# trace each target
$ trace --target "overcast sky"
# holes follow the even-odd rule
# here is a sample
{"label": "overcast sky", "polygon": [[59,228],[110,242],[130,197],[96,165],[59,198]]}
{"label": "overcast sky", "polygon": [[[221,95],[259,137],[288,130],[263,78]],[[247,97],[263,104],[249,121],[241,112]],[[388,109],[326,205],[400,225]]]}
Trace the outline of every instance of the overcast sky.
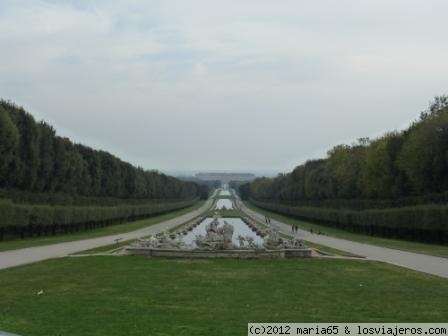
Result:
{"label": "overcast sky", "polygon": [[315,0],[225,0],[101,1],[38,1],[0,0],[0,96],[21,105],[39,120],[43,119],[54,126],[59,134],[98,149],[103,149],[144,168],[173,171],[190,170],[288,171],[310,158],[323,157],[328,149],[340,143],[350,143],[360,137],[375,137],[385,132],[406,127],[426,107],[433,96],[447,93],[448,83],[448,0],[422,0]]}

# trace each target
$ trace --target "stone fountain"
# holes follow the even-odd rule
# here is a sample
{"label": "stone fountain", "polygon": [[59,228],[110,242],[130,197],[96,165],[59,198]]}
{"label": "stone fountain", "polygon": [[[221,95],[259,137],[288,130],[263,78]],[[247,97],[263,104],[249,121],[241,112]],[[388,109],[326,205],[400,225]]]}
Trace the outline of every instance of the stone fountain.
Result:
{"label": "stone fountain", "polygon": [[197,235],[192,244],[185,244],[182,240],[182,233],[168,235],[165,233],[156,236],[152,236],[147,239],[140,239],[130,246],[126,248],[126,254],[133,255],[185,258],[295,258],[310,257],[312,250],[305,247],[302,240],[298,239],[289,240],[281,238],[278,231],[274,229],[268,229],[263,232],[263,241],[262,245],[257,245],[254,241],[253,237],[239,235],[237,238],[239,247],[232,243],[232,239],[234,232],[234,227],[225,221],[221,227],[217,216],[215,215],[214,219],[206,226],[206,235]]}

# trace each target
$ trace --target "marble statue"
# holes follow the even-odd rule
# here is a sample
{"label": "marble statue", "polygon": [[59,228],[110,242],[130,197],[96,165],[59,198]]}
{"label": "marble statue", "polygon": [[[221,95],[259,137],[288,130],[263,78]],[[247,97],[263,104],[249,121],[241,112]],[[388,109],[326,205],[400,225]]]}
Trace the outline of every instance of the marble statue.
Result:
{"label": "marble statue", "polygon": [[248,244],[248,248],[251,249],[256,249],[259,247],[255,244],[254,239],[254,238],[250,236],[246,236],[245,240],[246,240]]}
{"label": "marble statue", "polygon": [[266,249],[270,250],[291,249],[301,249],[305,247],[302,240],[296,238],[292,240],[282,239],[279,235],[278,231],[274,229],[268,229],[265,236],[263,245]]}
{"label": "marble statue", "polygon": [[246,238],[240,235],[239,235],[237,239],[238,239],[239,243],[239,247],[242,248],[244,248],[245,244],[244,243],[246,239]]}
{"label": "marble statue", "polygon": [[211,250],[222,250],[229,249],[233,248],[232,239],[233,234],[234,230],[233,226],[226,222],[225,221],[223,226],[219,227],[219,223],[217,215],[206,227],[206,233],[205,237],[201,235],[196,236],[195,241],[196,246],[200,249]]}
{"label": "marble statue", "polygon": [[187,248],[186,244],[182,240],[181,235],[175,235],[172,237],[165,233],[160,234],[162,235],[156,236],[151,236],[146,239],[139,239],[134,245],[138,247],[154,248],[165,249],[176,249]]}

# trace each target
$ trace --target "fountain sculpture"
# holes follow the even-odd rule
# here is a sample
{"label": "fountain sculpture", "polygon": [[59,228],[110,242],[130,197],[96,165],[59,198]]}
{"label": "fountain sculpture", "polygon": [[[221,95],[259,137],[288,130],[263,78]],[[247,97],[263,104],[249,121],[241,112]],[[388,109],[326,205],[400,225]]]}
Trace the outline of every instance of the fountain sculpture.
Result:
{"label": "fountain sculpture", "polygon": [[255,244],[253,237],[239,235],[237,239],[239,247],[232,243],[232,239],[234,232],[234,227],[226,221],[220,226],[217,214],[213,219],[206,227],[206,235],[197,235],[191,244],[187,244],[183,242],[181,233],[169,235],[165,233],[136,241],[134,244],[126,248],[127,254],[138,255],[176,257],[224,257],[247,258],[277,258],[306,257],[311,256],[311,250],[306,248],[300,239],[289,240],[280,237],[279,232],[273,228],[268,229],[263,232],[264,239],[262,245]]}

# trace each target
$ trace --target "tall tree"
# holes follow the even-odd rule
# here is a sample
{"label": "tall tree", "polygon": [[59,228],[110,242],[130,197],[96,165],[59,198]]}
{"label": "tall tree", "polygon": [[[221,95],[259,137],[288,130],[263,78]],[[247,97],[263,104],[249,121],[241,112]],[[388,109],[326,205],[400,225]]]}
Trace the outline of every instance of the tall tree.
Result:
{"label": "tall tree", "polygon": [[448,107],[445,107],[440,110],[435,110],[428,115],[424,115],[420,122],[412,127],[398,159],[398,167],[404,171],[411,182],[414,192],[418,194],[432,192],[439,192],[448,190]]}
{"label": "tall tree", "polygon": [[19,141],[19,133],[17,128],[11,120],[7,112],[0,105],[0,186],[5,187],[9,187],[12,182],[10,174],[12,173],[12,171],[17,164],[17,157]]}

